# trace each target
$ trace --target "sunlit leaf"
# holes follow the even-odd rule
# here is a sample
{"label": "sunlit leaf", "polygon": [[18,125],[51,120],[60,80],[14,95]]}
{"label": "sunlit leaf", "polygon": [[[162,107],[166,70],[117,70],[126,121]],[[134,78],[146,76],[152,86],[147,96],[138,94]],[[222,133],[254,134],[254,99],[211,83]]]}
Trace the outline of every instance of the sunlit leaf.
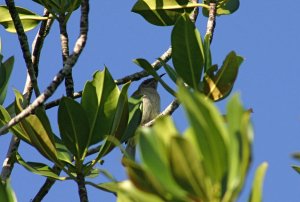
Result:
{"label": "sunlit leaf", "polygon": [[118,102],[120,92],[112,77],[106,67],[103,72],[96,72],[93,77],[93,80],[86,83],[84,88],[82,97],[81,104],[85,111],[88,116],[90,126],[91,138],[90,145],[95,144],[103,140],[105,136],[109,134],[112,127]]}
{"label": "sunlit leaf", "polygon": [[253,180],[252,190],[248,201],[251,202],[262,202],[263,183],[265,175],[268,165],[266,162],[263,162],[257,169],[255,175],[254,182]]}
{"label": "sunlit leaf", "polygon": [[204,76],[204,93],[214,101],[218,101],[227,97],[231,91],[232,89],[237,76],[238,72],[240,66],[243,61],[242,57],[235,55],[237,54],[233,51],[229,53],[225,59],[221,68],[217,70],[214,68],[210,68],[206,73]]}
{"label": "sunlit leaf", "polygon": [[64,14],[67,12],[72,12],[77,9],[80,5],[81,4],[81,0],[33,0],[33,1],[42,5],[48,9],[50,11],[56,14]]}
{"label": "sunlit leaf", "polygon": [[182,78],[184,82],[195,89],[197,89],[200,81],[204,63],[204,54],[202,40],[200,34],[193,23],[191,21],[188,15],[182,15],[178,20],[173,29],[171,37],[172,49],[172,58],[174,66],[178,76]]}
{"label": "sunlit leaf", "polygon": [[17,154],[16,157],[17,162],[29,171],[33,173],[47,177],[49,177],[58,180],[64,180],[67,178],[65,177],[60,177],[52,168],[45,164],[37,162],[25,162],[19,154]]}
{"label": "sunlit leaf", "polygon": [[90,130],[89,126],[88,117],[82,106],[71,98],[63,97],[60,102],[58,110],[58,118],[59,128],[62,140],[71,153],[75,156],[77,160],[83,160],[88,148],[90,139],[89,134],[90,136]]}
{"label": "sunlit leaf", "polygon": [[204,167],[204,171],[207,177],[209,177],[212,183],[218,183],[222,181],[224,176],[228,169],[228,132],[225,127],[223,119],[215,106],[201,94],[196,92],[192,93],[180,83],[178,96],[186,111],[191,127],[190,137],[188,137],[192,143],[196,145],[195,147],[205,160],[203,163]]}
{"label": "sunlit leaf", "polygon": [[[47,17],[43,17],[36,14],[24,8],[18,7],[16,7],[18,13],[22,23],[25,32],[35,28],[39,23],[39,22],[43,20],[47,20]],[[16,32],[14,25],[7,7],[2,5],[1,7],[0,5],[0,14],[1,12],[0,19],[0,24],[9,32]]]}
{"label": "sunlit leaf", "polygon": [[181,14],[186,13],[190,13],[192,12],[194,7],[200,6],[204,5],[202,4],[194,3],[188,0],[155,0],[157,1],[149,0],[138,0],[137,2],[132,9],[132,11],[141,15],[150,23],[154,24],[155,25],[163,26],[174,25],[176,21]]}

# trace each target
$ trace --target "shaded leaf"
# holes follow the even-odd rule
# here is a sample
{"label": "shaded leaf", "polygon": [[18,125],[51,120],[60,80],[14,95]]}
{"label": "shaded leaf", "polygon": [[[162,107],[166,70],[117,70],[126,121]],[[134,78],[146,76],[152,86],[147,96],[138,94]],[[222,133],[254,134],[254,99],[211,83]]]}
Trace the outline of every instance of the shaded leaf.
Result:
{"label": "shaded leaf", "polygon": [[184,82],[195,89],[197,89],[200,81],[204,63],[204,54],[202,40],[200,34],[192,22],[187,14],[180,16],[174,27],[171,35],[172,51],[172,58],[174,66],[178,76],[182,78]]}
{"label": "shaded leaf", "polygon": [[[114,118],[112,127],[109,132],[110,136],[112,136],[121,142],[120,141],[125,130],[127,126],[129,113],[128,98],[127,93],[130,83],[126,83],[123,87],[119,96],[119,97]],[[102,157],[109,153],[116,145],[115,145],[110,141],[106,140],[104,144],[99,153],[100,156]]]}
{"label": "shaded leaf", "polygon": [[[217,16],[224,15],[228,15],[233,13],[237,10],[238,10],[240,4],[239,0],[221,0],[217,1],[217,7],[216,14]],[[203,7],[202,11],[204,16],[208,17],[209,13],[209,8],[205,7]],[[203,3],[209,5],[210,0],[204,0]]]}
{"label": "shaded leaf", "polygon": [[17,153],[16,158],[17,162],[21,165],[26,169],[31,172],[35,174],[41,175],[47,177],[49,177],[53,179],[60,180],[65,180],[66,178],[67,177],[62,177],[58,176],[54,170],[52,168],[45,164],[37,162],[25,162],[22,157],[18,154]]}
{"label": "shaded leaf", "polygon": [[77,160],[83,160],[87,151],[89,145],[90,137],[90,133],[89,126],[88,117],[81,105],[72,99],[67,97],[63,97],[60,102],[58,110],[58,120],[59,128],[62,140],[71,153],[75,156]]}
{"label": "shaded leaf", "polygon": [[160,58],[159,60],[162,64],[166,72],[173,82],[176,83],[177,81],[177,74],[175,70],[169,65],[162,60]]}
{"label": "shaded leaf", "polygon": [[0,55],[1,56],[0,63],[0,105],[2,105],[5,99],[7,91],[8,83],[13,67],[14,61],[14,57],[11,57],[8,59],[3,63],[2,62],[2,55]]}
{"label": "shaded leaf", "polygon": [[147,60],[143,59],[137,59],[133,60],[133,62],[141,67],[154,77],[157,81],[159,81],[164,88],[172,95],[175,96],[175,92],[172,88],[168,86],[168,84],[164,82],[161,78],[153,68],[152,66]]}
{"label": "shaded leaf", "polygon": [[60,14],[64,14],[68,12],[72,12],[79,8],[80,4],[81,4],[81,0],[33,0],[33,1],[42,5],[46,8],[53,13]]}
{"label": "shaded leaf", "polygon": [[112,77],[106,67],[102,72],[97,71],[94,75],[92,81],[88,81],[85,85],[81,101],[81,104],[85,111],[88,116],[90,127],[91,138],[90,145],[95,144],[103,140],[105,136],[109,134],[112,127],[118,102],[120,92]]}
{"label": "shaded leaf", "polygon": [[[18,13],[24,29],[24,31],[28,31],[35,28],[38,24],[39,22],[43,20],[47,20],[47,17],[43,17],[36,14],[24,8],[18,7],[16,7]],[[0,14],[1,12],[0,19],[0,24],[9,32],[16,32],[14,25],[7,7],[2,5],[1,7],[0,5]]]}
{"label": "shaded leaf", "polygon": [[210,68],[206,73],[204,76],[204,93],[214,101],[218,101],[227,97],[231,91],[232,89],[237,76],[238,72],[240,66],[243,61],[242,57],[236,55],[235,51],[231,51],[227,56],[223,63],[222,67],[216,71],[216,69],[214,68]]}
{"label": "shaded leaf", "polygon": [[0,177],[0,191],[1,201],[6,202],[17,202],[17,199],[13,190],[10,185],[10,184],[6,183],[8,182],[4,183],[2,181]]}
{"label": "shaded leaf", "polygon": [[199,6],[203,6],[203,4],[193,3],[188,0],[155,0],[157,1],[149,0],[138,0],[137,2],[132,9],[132,11],[141,15],[150,23],[155,25],[162,26],[174,25],[176,21],[180,16],[181,14],[186,13],[191,13],[195,7]]}

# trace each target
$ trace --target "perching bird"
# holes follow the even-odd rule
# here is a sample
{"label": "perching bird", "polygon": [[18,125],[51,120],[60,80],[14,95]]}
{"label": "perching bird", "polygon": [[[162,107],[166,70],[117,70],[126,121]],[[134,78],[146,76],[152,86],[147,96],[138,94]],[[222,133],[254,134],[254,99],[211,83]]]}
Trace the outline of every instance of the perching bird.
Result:
{"label": "perching bird", "polygon": [[[160,97],[157,91],[157,88],[158,82],[155,78],[151,78],[142,82],[138,88],[132,95],[132,97],[141,97],[142,95],[142,113],[141,126],[142,126],[156,117],[160,112]],[[135,160],[136,146],[136,141],[134,137],[128,140],[127,145],[125,150],[128,155],[129,159]],[[161,77],[165,74],[163,74],[159,76]]]}

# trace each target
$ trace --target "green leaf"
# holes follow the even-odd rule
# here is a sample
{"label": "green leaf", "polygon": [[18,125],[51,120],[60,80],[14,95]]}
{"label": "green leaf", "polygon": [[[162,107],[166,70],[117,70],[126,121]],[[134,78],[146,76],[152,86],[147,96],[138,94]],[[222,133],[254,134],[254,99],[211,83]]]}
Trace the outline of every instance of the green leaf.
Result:
{"label": "green leaf", "polygon": [[243,61],[242,57],[236,55],[235,51],[231,51],[227,56],[223,63],[222,67],[215,72],[215,68],[211,68],[207,71],[206,72],[204,78],[204,94],[211,98],[212,100],[217,101],[218,101],[227,97],[231,91],[232,89],[237,76],[238,72],[240,66]]}
{"label": "green leaf", "polygon": [[228,130],[230,134],[228,152],[229,150],[229,170],[225,190],[227,190],[224,197],[229,201],[235,201],[239,195],[244,185],[248,171],[250,166],[252,155],[252,141],[253,137],[252,126],[250,122],[250,112],[243,108],[238,95],[234,95],[228,103],[227,108],[227,114],[226,114]]}
{"label": "green leaf", "polygon": [[81,0],[33,0],[33,1],[42,5],[46,8],[51,12],[57,14],[64,14],[68,12],[72,12],[79,8],[80,4],[81,4]]}
{"label": "green leaf", "polygon": [[181,14],[186,13],[191,13],[195,7],[200,6],[204,6],[206,5],[195,3],[193,3],[188,0],[155,0],[157,1],[149,0],[138,0],[137,2],[132,9],[133,10],[131,11],[139,14],[143,16],[142,17],[150,23],[155,25],[162,26],[174,25],[176,21],[180,16]]}
{"label": "green leaf", "polygon": [[155,79],[159,81],[162,85],[171,95],[175,96],[175,91],[165,83],[153,68],[152,66],[147,60],[143,59],[137,59],[133,60],[134,63],[141,67],[154,77]]}
{"label": "green leaf", "polygon": [[[150,170],[159,182],[164,188],[167,192],[172,193],[172,197],[185,198],[186,194],[176,183],[172,176],[170,165],[168,156],[169,146],[171,141],[170,141],[172,137],[177,137],[178,133],[170,117],[165,117],[157,120],[155,124],[152,129],[146,128],[141,128],[140,132],[140,138],[139,142],[141,153],[142,160],[148,170]],[[164,131],[163,135],[161,135],[161,131]]]}
{"label": "green leaf", "polygon": [[91,138],[90,145],[96,144],[101,141],[109,134],[112,127],[118,102],[120,92],[112,77],[106,67],[102,72],[97,71],[93,76],[93,80],[86,83],[84,88],[82,97],[81,104],[85,111],[88,116],[90,127]]}
{"label": "green leaf", "polygon": [[[238,10],[240,4],[239,0],[221,0],[217,1],[217,7],[216,14],[217,16],[224,15],[228,15],[233,13],[237,10]],[[202,11],[204,16],[208,17],[209,15],[209,7],[203,7]],[[209,6],[209,4],[210,0],[205,0],[202,2],[208,6]]]}
{"label": "green leaf", "polygon": [[17,154],[16,157],[17,162],[24,167],[24,168],[33,173],[36,174],[58,180],[64,180],[67,178],[65,177],[60,177],[52,168],[45,164],[37,162],[25,162],[19,154]]}
{"label": "green leaf", "polygon": [[228,169],[228,132],[225,127],[223,119],[216,107],[208,100],[201,94],[197,92],[190,93],[187,88],[180,84],[179,87],[178,97],[185,109],[187,115],[190,122],[191,127],[191,131],[187,137],[193,144],[199,153],[203,156],[204,162],[203,161],[205,175],[209,178],[213,184],[221,182]]}
{"label": "green leaf", "polygon": [[214,190],[210,183],[206,178],[203,167],[203,163],[199,155],[194,148],[190,142],[182,137],[173,137],[171,143],[169,152],[170,160],[170,167],[174,177],[177,183],[181,188],[189,193],[188,195],[196,201],[212,201],[213,195],[214,194],[212,190]]}
{"label": "green leaf", "polygon": [[17,199],[13,190],[10,185],[10,184],[6,183],[8,182],[3,183],[0,177],[0,191],[1,201],[6,202],[17,202]]}
{"label": "green leaf", "polygon": [[176,83],[177,81],[177,74],[175,70],[169,65],[162,60],[159,59],[163,66],[166,72],[173,82]]}
{"label": "green leaf", "polygon": [[[108,134],[110,134],[118,140],[120,141],[125,130],[127,126],[128,119],[129,113],[128,98],[127,93],[130,83],[126,83],[123,87],[119,96],[117,107],[114,118],[112,127]],[[100,156],[102,157],[110,152],[115,146],[111,141],[106,140],[103,147],[101,149],[99,153]]]}
{"label": "green leaf", "polygon": [[142,98],[137,99],[132,97],[130,97],[128,101],[129,103],[129,117],[127,126],[126,130],[123,135],[120,141],[122,143],[126,141],[130,138],[133,137],[136,130],[140,124],[141,123],[142,115],[142,111],[140,107],[140,106],[142,102]]}
{"label": "green leaf", "polygon": [[200,81],[204,63],[204,54],[202,40],[200,34],[192,22],[187,14],[180,17],[174,27],[171,35],[172,51],[172,58],[174,66],[178,76],[182,78],[184,82],[195,89],[197,89]]}
{"label": "green leaf", "polygon": [[2,62],[2,58],[0,61],[0,104],[1,106],[4,102],[6,96],[8,84],[13,67],[14,61],[14,57],[12,56],[3,63]]}
{"label": "green leaf", "polygon": [[268,166],[269,165],[265,162],[261,164],[256,171],[255,176],[252,187],[252,190],[248,201],[251,202],[260,202],[264,201],[262,199],[263,185],[264,177]]}
{"label": "green leaf", "polygon": [[205,35],[204,44],[203,43],[204,47],[204,58],[205,56],[204,62],[205,60],[204,68],[204,72],[206,72],[212,65],[212,59],[210,47],[211,40],[211,36],[209,35]]}
{"label": "green leaf", "polygon": [[[48,123],[44,122],[46,121],[45,115],[46,116],[42,110],[42,109],[37,108],[36,111],[37,114],[28,116],[28,117],[20,121],[19,125],[20,133],[15,133],[16,135],[20,135],[20,137],[35,147],[42,155],[50,160],[59,164],[60,163],[57,158],[57,154],[55,146],[53,134],[50,128],[49,121]],[[23,106],[24,106],[25,100],[21,94],[21,93],[15,90],[15,94],[16,100],[15,105],[15,109],[21,111]]]}
{"label": "green leaf", "polygon": [[[36,14],[24,8],[18,7],[16,7],[18,13],[22,23],[25,32],[35,28],[38,24],[40,21],[49,19],[47,17],[43,17]],[[0,14],[1,12],[0,19],[0,24],[9,32],[16,32],[13,21],[12,20],[7,6],[0,6]]]}
{"label": "green leaf", "polygon": [[81,105],[72,99],[67,97],[63,97],[60,102],[58,110],[58,120],[59,128],[62,140],[66,146],[70,151],[76,158],[76,160],[83,160],[87,151],[89,145],[90,137],[90,130],[89,126],[88,117]]}
{"label": "green leaf", "polygon": [[300,167],[296,165],[292,165],[292,167],[299,175],[300,173]]}
{"label": "green leaf", "polygon": [[57,156],[59,160],[64,162],[70,165],[72,164],[72,157],[70,152],[67,148],[66,146],[61,139],[54,135],[55,145],[57,152]]}

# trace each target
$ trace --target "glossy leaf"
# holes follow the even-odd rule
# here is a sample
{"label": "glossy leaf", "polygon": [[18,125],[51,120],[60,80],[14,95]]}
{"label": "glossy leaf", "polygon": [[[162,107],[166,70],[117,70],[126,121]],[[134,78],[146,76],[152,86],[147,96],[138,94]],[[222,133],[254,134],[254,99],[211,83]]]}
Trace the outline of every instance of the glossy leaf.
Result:
{"label": "glossy leaf", "polygon": [[33,0],[33,1],[42,5],[50,11],[56,14],[64,14],[68,12],[72,12],[79,8],[80,4],[81,4],[81,0]]}
{"label": "glossy leaf", "polygon": [[[114,118],[112,127],[109,132],[109,135],[113,136],[115,138],[120,141],[124,132],[125,131],[127,126],[129,113],[128,98],[127,93],[130,83],[126,83],[123,87],[119,96],[117,107]],[[103,147],[102,147],[99,155],[102,157],[110,152],[116,145],[114,145],[111,141],[107,140],[106,140]]]}
{"label": "glossy leaf", "polygon": [[243,61],[242,57],[235,55],[237,54],[233,51],[229,53],[225,59],[221,68],[217,70],[213,67],[206,71],[204,78],[204,94],[211,98],[212,100],[217,101],[218,101],[227,97],[231,91],[232,89],[237,76],[238,72],[240,66]]}
{"label": "glossy leaf", "polygon": [[13,67],[14,61],[14,57],[11,57],[8,59],[3,63],[2,62],[2,55],[0,55],[0,105],[2,105],[5,99],[7,91],[8,83]]}
{"label": "glossy leaf", "polygon": [[138,0],[137,2],[132,9],[132,11],[141,15],[150,23],[155,25],[162,26],[174,25],[176,21],[180,16],[181,14],[186,13],[191,13],[195,7],[199,6],[203,6],[203,4],[193,3],[191,1],[187,0],[155,0],[157,1],[149,0]]}
{"label": "glossy leaf", "polygon": [[[221,0],[217,1],[217,7],[216,14],[217,16],[224,15],[228,15],[233,13],[237,10],[238,10],[240,4],[239,0]],[[208,17],[209,13],[209,8],[205,7],[203,7],[202,11],[204,16]],[[203,3],[209,5],[210,0],[204,0]]]}
{"label": "glossy leaf", "polygon": [[264,201],[262,199],[263,183],[265,175],[268,165],[266,162],[264,163],[263,163],[258,167],[256,171],[255,176],[252,187],[252,190],[248,201],[251,202],[260,202]]}
{"label": "glossy leaf", "polygon": [[8,182],[3,183],[0,177],[0,191],[1,201],[6,202],[17,202],[17,199],[13,190]]}
{"label": "glossy leaf", "polygon": [[88,116],[90,126],[91,138],[90,145],[95,144],[103,140],[105,136],[109,134],[112,127],[120,93],[118,88],[108,70],[106,68],[101,72],[96,72],[93,77],[93,80],[86,83],[84,88],[82,97],[81,104],[85,111]]}
{"label": "glossy leaf", "polygon": [[210,179],[213,184],[221,182],[228,169],[228,136],[228,132],[223,122],[223,119],[220,115],[220,113],[214,105],[201,94],[196,92],[192,93],[185,87],[184,87],[182,83],[179,87],[179,91],[178,95],[179,99],[184,107],[190,123],[192,130],[189,134],[190,136],[187,138],[196,146],[194,147],[199,149],[196,151],[201,154],[205,160],[204,164],[204,171],[206,175]]}
{"label": "glossy leaf", "polygon": [[66,163],[70,165],[72,164],[72,157],[70,152],[67,148],[66,146],[61,139],[54,135],[55,145],[57,152],[57,158],[61,161]]}
{"label": "glossy leaf", "polygon": [[161,78],[153,68],[152,66],[147,60],[143,59],[136,59],[132,61],[141,67],[154,77],[155,79],[159,81],[164,88],[172,95],[175,96],[175,92],[172,88],[168,86],[168,84],[164,82]]}
{"label": "glossy leaf", "polygon": [[[31,115],[21,121],[20,121],[19,125],[20,133],[14,133],[21,136],[18,138],[22,138],[26,141],[32,145],[44,156],[50,160],[59,163],[57,159],[57,154],[55,146],[53,134],[51,130],[49,127],[48,123],[45,123],[45,118],[46,114],[42,115],[43,111],[40,111],[43,109],[38,108],[35,115]],[[16,100],[15,105],[15,109],[19,110],[17,111],[22,111],[23,106],[25,101],[22,95],[17,91],[15,91]],[[40,117],[38,116],[42,117],[44,118],[38,118]]]}
{"label": "glossy leaf", "polygon": [[71,98],[63,97],[60,102],[58,110],[58,120],[59,128],[62,140],[71,153],[75,156],[77,160],[83,160],[87,151],[89,145],[90,137],[90,133],[89,126],[88,117],[82,106]]}
{"label": "glossy leaf", "polygon": [[37,162],[25,162],[22,157],[18,154],[17,153],[16,158],[17,162],[24,167],[24,168],[33,173],[36,174],[58,180],[64,180],[67,178],[65,177],[60,177],[52,168],[45,164]]}
{"label": "glossy leaf", "polygon": [[[47,17],[43,17],[36,14],[24,8],[18,7],[16,7],[17,10],[25,32],[35,28],[39,23],[39,22],[43,20],[47,20]],[[16,32],[14,25],[7,7],[2,5],[1,7],[0,5],[0,14],[1,12],[0,19],[0,24],[9,32]]]}
{"label": "glossy leaf", "polygon": [[200,81],[204,63],[204,54],[202,40],[200,34],[192,22],[187,14],[180,17],[174,27],[171,35],[172,51],[172,58],[174,66],[178,76],[182,78],[184,82],[195,89],[197,89]]}

